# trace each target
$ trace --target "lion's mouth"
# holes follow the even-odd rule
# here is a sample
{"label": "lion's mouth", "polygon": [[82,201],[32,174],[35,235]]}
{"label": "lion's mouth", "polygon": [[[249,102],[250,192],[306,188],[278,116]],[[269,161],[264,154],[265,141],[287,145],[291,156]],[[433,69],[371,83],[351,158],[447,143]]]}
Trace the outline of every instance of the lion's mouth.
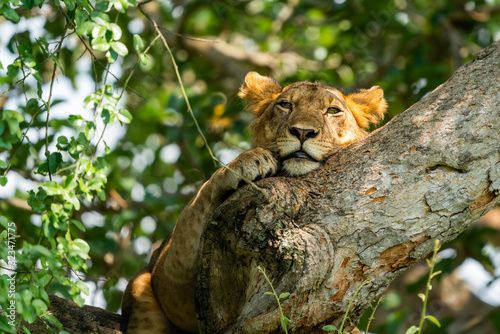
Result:
{"label": "lion's mouth", "polygon": [[283,162],[284,161],[291,159],[304,159],[316,162],[318,161],[310,156],[310,155],[303,151],[297,151],[293,153],[292,153],[287,156],[283,158]]}

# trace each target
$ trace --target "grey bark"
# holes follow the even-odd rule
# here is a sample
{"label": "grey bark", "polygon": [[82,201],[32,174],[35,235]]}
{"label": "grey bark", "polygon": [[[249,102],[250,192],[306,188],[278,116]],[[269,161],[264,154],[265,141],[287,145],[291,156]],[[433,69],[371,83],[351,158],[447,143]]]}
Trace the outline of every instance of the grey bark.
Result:
{"label": "grey bark", "polygon": [[500,40],[476,55],[473,60],[456,71],[452,78],[429,94],[418,103],[366,138],[339,151],[329,159],[325,167],[301,178],[275,177],[262,180],[257,183],[272,199],[269,203],[260,192],[249,186],[237,192],[218,209],[203,235],[202,264],[199,272],[197,295],[200,325],[203,333],[280,333],[280,315],[276,299],[264,293],[270,290],[263,276],[256,268],[261,265],[273,280],[277,293],[290,292],[290,296],[282,301],[283,312],[290,320],[289,333],[321,333],[325,324],[339,325],[347,309],[349,300],[362,282],[369,281],[356,297],[350,315],[352,328],[373,299],[381,295],[393,279],[431,251],[437,238],[443,243],[452,240],[482,215],[499,203],[500,177]]}

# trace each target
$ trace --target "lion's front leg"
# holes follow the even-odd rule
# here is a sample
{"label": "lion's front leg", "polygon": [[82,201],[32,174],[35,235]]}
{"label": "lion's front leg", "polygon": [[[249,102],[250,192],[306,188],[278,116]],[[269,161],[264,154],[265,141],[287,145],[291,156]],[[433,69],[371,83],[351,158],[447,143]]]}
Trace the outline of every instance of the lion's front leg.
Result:
{"label": "lion's front leg", "polygon": [[257,148],[243,153],[225,167],[219,168],[202,187],[196,196],[182,212],[172,233],[170,241],[161,249],[157,259],[152,268],[152,285],[154,293],[163,310],[171,322],[182,329],[197,332],[197,324],[194,299],[194,291],[196,280],[196,273],[199,260],[200,240],[206,223],[216,209],[227,197],[233,191],[245,184],[245,180],[254,181],[275,174],[277,170],[277,161],[270,151],[262,148]]}

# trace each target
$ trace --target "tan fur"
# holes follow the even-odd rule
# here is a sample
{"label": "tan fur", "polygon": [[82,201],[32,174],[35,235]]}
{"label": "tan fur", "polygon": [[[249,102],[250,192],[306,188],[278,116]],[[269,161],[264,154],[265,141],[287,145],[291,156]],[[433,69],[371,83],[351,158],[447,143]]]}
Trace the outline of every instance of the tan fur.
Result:
{"label": "tan fur", "polygon": [[[153,254],[149,267],[142,270],[131,280],[125,293],[122,305],[123,314],[129,318],[128,333],[167,333],[198,332],[194,294],[200,246],[200,238],[206,223],[217,207],[235,190],[243,183],[241,177],[251,181],[275,174],[279,171],[292,176],[303,175],[319,167],[335,148],[345,146],[364,137],[370,124],[376,124],[382,119],[387,107],[381,88],[377,86],[345,96],[335,88],[308,82],[297,82],[282,88],[274,79],[249,72],[238,95],[245,100],[247,109],[258,116],[251,126],[253,149],[243,153],[227,166],[237,174],[224,167],[217,170],[182,212],[172,233]],[[328,108],[334,108],[332,113],[328,112]]]}

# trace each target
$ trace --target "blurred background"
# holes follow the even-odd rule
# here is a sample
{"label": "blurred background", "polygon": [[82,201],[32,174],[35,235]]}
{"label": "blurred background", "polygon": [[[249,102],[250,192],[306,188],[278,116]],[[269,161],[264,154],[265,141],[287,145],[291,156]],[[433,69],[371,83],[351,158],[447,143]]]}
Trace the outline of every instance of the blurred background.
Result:
{"label": "blurred background", "polygon": [[[272,76],[284,85],[298,80],[317,81],[334,86],[346,93],[376,85],[384,89],[390,110],[384,124],[447,80],[459,66],[471,60],[474,54],[500,38],[500,0],[423,0],[367,1],[363,0],[303,1],[232,0],[200,1],[163,0],[141,2],[122,13],[112,8],[107,15],[123,30],[119,39],[130,51],[126,57],[120,57],[105,71],[108,61],[104,52],[94,50],[91,57],[87,43],[75,34],[66,36],[58,55],[63,71],[57,70],[48,130],[46,111],[31,118],[25,95],[37,91],[38,84],[48,90],[54,63],[44,61],[43,48],[32,48],[41,78],[27,78],[24,85],[19,84],[21,73],[12,76],[7,67],[18,55],[20,41],[58,40],[65,29],[64,12],[51,1],[24,11],[18,24],[0,17],[0,113],[15,109],[24,117],[19,129],[27,135],[24,143],[0,149],[0,160],[12,162],[5,176],[9,182],[0,188],[0,214],[16,223],[20,240],[36,244],[42,227],[41,214],[33,213],[28,203],[28,193],[48,177],[33,172],[43,163],[45,146],[57,151],[56,137],[73,136],[80,131],[68,115],[76,114],[87,120],[95,119],[96,132],[104,134],[92,141],[97,152],[103,155],[108,165],[103,199],[85,200],[71,218],[81,222],[87,230],[81,236],[90,246],[87,274],[81,276],[91,291],[85,302],[117,312],[128,279],[148,262],[151,250],[158,246],[173,227],[181,210],[216,169],[201,136],[187,110],[170,56],[159,39],[153,44],[138,66],[133,35],[138,34],[147,47],[158,34],[148,17],[156,21],[171,49],[195,116],[215,155],[226,163],[250,147],[248,125],[253,119],[236,96],[246,72],[253,71]],[[438,269],[444,272],[434,281],[428,312],[440,320],[442,328],[427,326],[427,333],[500,333],[500,208],[492,211],[454,241],[442,248]],[[400,333],[420,319],[421,300],[416,295],[424,289],[428,271],[426,264],[417,264],[392,283],[369,331],[379,333]],[[94,111],[84,108],[84,99],[104,81],[117,89],[129,83],[119,104],[134,117],[130,124],[106,124],[95,118]],[[50,286],[48,292],[66,295],[58,284]]]}

